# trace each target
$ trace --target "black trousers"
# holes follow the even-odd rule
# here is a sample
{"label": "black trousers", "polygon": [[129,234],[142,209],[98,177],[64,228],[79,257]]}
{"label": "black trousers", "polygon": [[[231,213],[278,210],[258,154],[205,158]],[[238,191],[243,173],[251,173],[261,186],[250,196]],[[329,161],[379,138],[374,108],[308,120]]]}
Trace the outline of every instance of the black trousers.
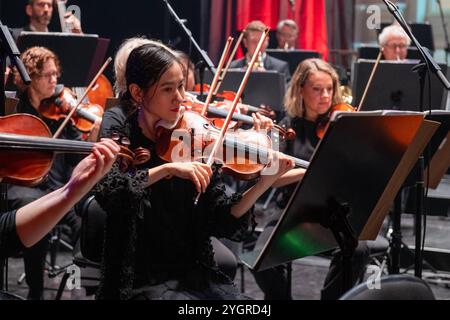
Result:
{"label": "black trousers", "polygon": [[[39,300],[43,298],[45,261],[47,252],[48,252],[50,244],[50,233],[33,246],[24,250],[23,252],[24,266],[26,278],[26,282],[29,288],[28,299]],[[17,209],[51,192],[53,190],[44,190],[37,187],[33,188],[20,186],[10,185],[8,188],[8,207],[11,209]],[[72,231],[73,237],[69,240],[74,244],[76,241],[81,228],[81,223],[80,219],[72,208],[65,216],[60,223],[66,223]]]}

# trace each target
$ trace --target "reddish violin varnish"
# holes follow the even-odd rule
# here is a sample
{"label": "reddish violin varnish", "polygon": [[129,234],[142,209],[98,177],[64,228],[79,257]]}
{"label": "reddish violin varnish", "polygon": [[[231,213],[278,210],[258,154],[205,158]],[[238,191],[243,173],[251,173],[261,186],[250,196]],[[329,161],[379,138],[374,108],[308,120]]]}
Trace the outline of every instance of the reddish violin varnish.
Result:
{"label": "reddish violin varnish", "polygon": [[[55,153],[66,153],[89,154],[92,150],[94,143],[51,138],[51,132],[42,120],[32,115],[26,114],[15,114],[4,117],[0,117],[0,177],[4,182],[28,186],[32,186],[40,183],[47,174],[51,168]],[[124,146],[120,146],[121,149],[119,155],[121,159],[124,170],[131,164],[136,165],[149,160],[149,151],[139,147],[136,155]]]}

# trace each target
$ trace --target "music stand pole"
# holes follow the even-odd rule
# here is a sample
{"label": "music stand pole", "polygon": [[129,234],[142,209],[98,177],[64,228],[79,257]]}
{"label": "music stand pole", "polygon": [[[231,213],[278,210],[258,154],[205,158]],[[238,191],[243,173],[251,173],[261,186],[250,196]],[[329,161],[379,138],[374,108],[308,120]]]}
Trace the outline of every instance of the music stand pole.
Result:
{"label": "music stand pole", "polygon": [[394,208],[392,214],[392,223],[391,246],[391,268],[390,273],[395,274],[400,274],[400,259],[402,239],[401,226],[402,202],[402,198],[403,200],[402,194],[404,186],[399,191],[396,196],[394,203]]}
{"label": "music stand pole", "polygon": [[328,206],[330,215],[327,221],[323,221],[323,225],[329,228],[332,232],[342,252],[342,266],[343,274],[341,287],[343,292],[346,292],[352,288],[352,262],[354,253],[358,244],[358,240],[352,227],[348,219],[351,209],[348,203],[334,199],[329,200]]}
{"label": "music stand pole", "polygon": [[[203,78],[202,73],[204,75],[205,67],[209,69],[213,76],[215,75],[214,64],[211,60],[206,52],[202,49],[194,38],[191,31],[188,29],[183,21],[177,14],[170,4],[168,0],[163,0],[167,7],[168,11],[175,21],[181,28],[183,30],[190,42],[195,48],[201,57],[202,63],[199,64],[200,68],[200,77]],[[202,91],[203,91],[203,79],[200,79],[202,83],[200,83]],[[203,95],[203,92],[200,94]]]}

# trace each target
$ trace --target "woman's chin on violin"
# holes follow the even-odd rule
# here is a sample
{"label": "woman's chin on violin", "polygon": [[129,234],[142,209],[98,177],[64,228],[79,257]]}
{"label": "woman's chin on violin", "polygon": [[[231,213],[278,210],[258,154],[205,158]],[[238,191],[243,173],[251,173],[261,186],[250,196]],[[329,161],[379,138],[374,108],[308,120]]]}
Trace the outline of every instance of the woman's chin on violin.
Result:
{"label": "woman's chin on violin", "polygon": [[142,109],[139,111],[146,115],[146,117],[140,117],[140,119],[147,119],[143,122],[143,126],[150,132],[154,131],[152,127],[158,120],[165,120],[171,122],[177,120],[180,110],[180,106],[184,99],[184,76],[182,68],[178,63],[173,63],[161,77],[158,84],[151,86],[150,90],[146,90],[134,83],[129,85],[130,94],[137,105]]}

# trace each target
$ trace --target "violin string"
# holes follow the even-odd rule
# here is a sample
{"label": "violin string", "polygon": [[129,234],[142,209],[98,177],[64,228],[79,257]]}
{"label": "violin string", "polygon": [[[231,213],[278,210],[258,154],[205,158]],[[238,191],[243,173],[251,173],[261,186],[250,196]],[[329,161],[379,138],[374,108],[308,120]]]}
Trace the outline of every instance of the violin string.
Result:
{"label": "violin string", "polygon": [[80,151],[85,152],[90,152],[94,144],[89,142],[75,141],[69,140],[57,139],[42,137],[33,137],[25,135],[9,134],[0,134],[0,146],[15,146],[18,148],[39,148],[47,150],[52,150],[56,151],[55,148],[58,148],[58,151],[71,151],[76,152]]}

